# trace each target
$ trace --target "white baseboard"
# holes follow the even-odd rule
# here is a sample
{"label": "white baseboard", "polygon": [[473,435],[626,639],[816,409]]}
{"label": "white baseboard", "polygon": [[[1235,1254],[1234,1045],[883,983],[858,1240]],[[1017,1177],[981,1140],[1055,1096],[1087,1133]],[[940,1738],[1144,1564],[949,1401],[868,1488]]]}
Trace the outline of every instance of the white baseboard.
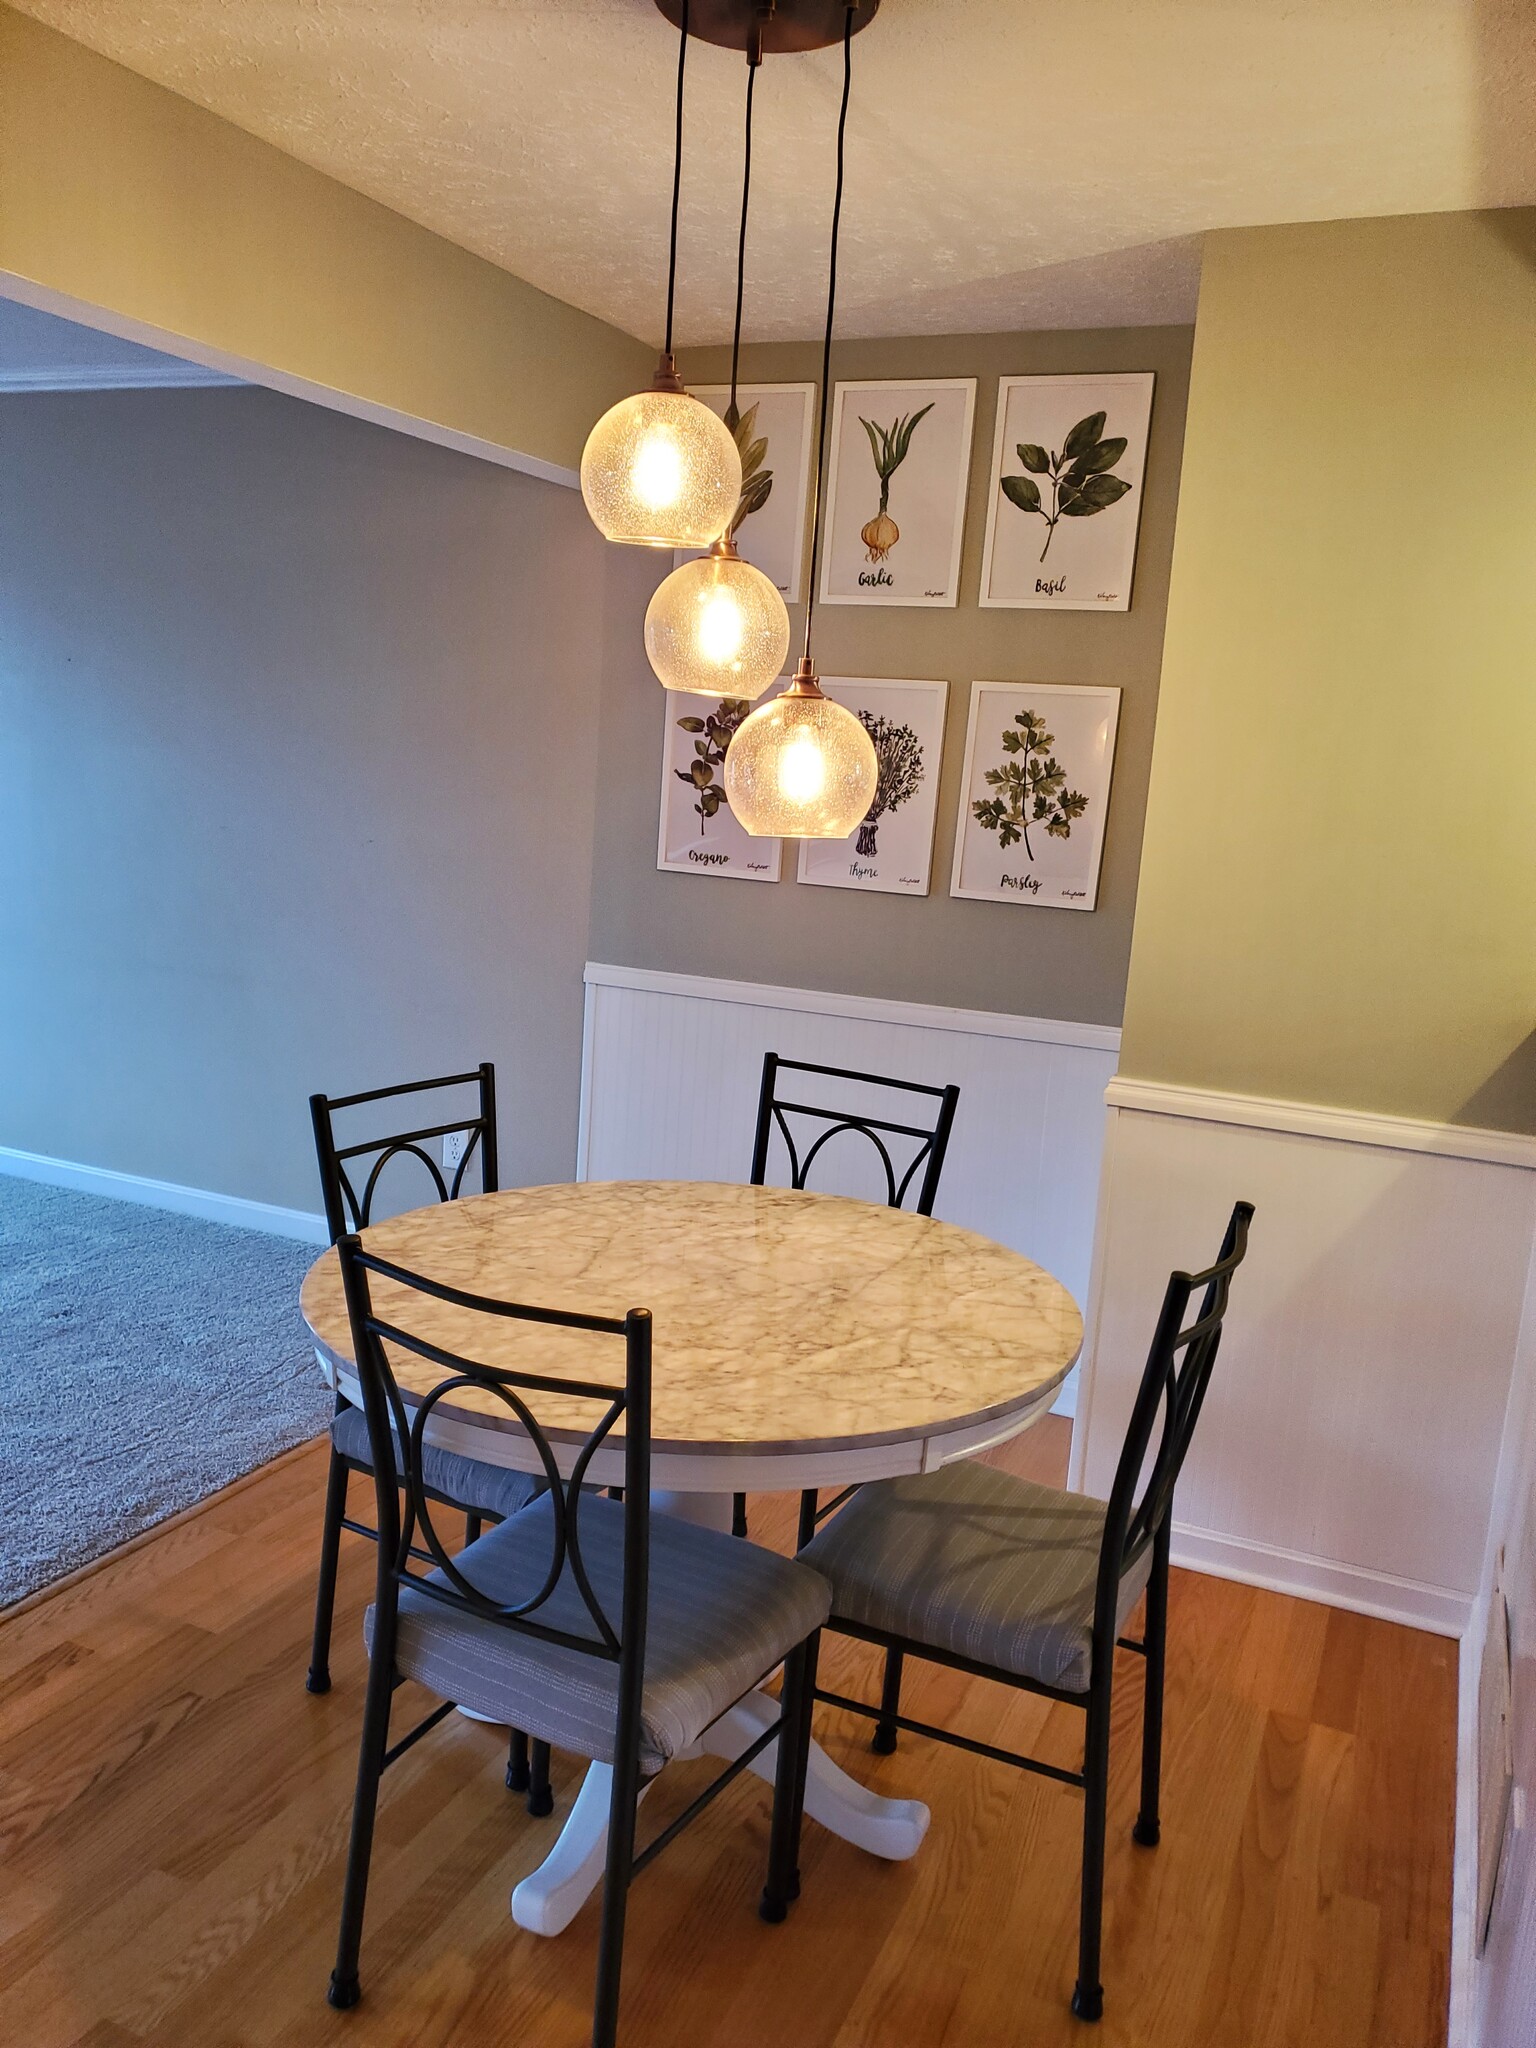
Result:
{"label": "white baseboard", "polygon": [[1458,1671],[1458,1699],[1448,2037],[1448,2048],[1471,2048],[1476,2034],[1474,2009],[1477,1949],[1478,1856],[1479,1814],[1478,1698],[1486,1604],[1481,1598],[1461,1638]]}
{"label": "white baseboard", "polygon": [[330,1240],[324,1216],[159,1180],[53,1158],[14,1148],[0,1147],[0,1174],[153,1207],[210,1221],[322,1245]]}
{"label": "white baseboard", "polygon": [[1332,1560],[1284,1550],[1249,1539],[1226,1536],[1175,1522],[1171,1546],[1173,1562],[1181,1567],[1452,1638],[1464,1638],[1471,1618],[1472,1599],[1456,1590],[1427,1585]]}

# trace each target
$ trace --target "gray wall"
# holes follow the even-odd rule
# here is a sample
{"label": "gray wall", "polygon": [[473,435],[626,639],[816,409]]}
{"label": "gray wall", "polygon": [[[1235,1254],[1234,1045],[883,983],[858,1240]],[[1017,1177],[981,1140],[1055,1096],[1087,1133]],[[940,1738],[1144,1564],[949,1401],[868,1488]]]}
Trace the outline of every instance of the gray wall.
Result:
{"label": "gray wall", "polygon": [[[834,347],[833,376],[976,375],[978,391],[960,603],[956,610],[827,608],[816,613],[815,649],[823,673],[949,678],[951,690],[931,896],[918,899],[799,887],[789,858],[779,887],[655,869],[664,703],[632,623],[612,634],[605,690],[591,941],[593,958],[619,964],[1110,1024],[1121,1020],[1163,634],[1191,342],[1188,329],[1157,329],[851,342]],[[976,607],[998,376],[1007,373],[1057,373],[1090,369],[1155,370],[1157,381],[1132,609],[1126,614],[1009,612]],[[1120,685],[1123,694],[1099,907],[1092,913],[955,900],[947,893],[970,685],[975,678]],[[744,350],[745,374],[762,381],[819,379],[819,347],[774,343]],[[684,360],[685,374],[699,382],[724,381],[729,353],[703,350]],[[656,571],[625,564],[625,615],[654,583]]]}
{"label": "gray wall", "polygon": [[318,1207],[304,1098],[313,1087],[345,1091],[494,1057],[500,1069],[505,1179],[568,1178],[573,1170],[605,586],[612,555],[592,532],[578,495],[260,390],[0,397],[0,1143],[307,1209]]}

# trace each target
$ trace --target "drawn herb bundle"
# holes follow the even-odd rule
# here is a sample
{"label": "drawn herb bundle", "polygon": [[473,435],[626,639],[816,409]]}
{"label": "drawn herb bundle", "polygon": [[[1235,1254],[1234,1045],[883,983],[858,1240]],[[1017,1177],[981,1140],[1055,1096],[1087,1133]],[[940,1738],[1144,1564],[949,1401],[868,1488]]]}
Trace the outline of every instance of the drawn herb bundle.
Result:
{"label": "drawn herb bundle", "polygon": [[1043,825],[1049,836],[1069,839],[1073,821],[1084,816],[1089,798],[1066,787],[1066,774],[1049,750],[1055,742],[1042,717],[1029,709],[1015,715],[1013,725],[1021,730],[1005,729],[1000,739],[1004,752],[1017,758],[985,771],[985,782],[1000,794],[972,804],[973,815],[984,828],[997,833],[1001,850],[1021,841],[1031,862],[1035,859],[1028,832],[1031,825]]}
{"label": "drawn herb bundle", "polygon": [[861,709],[857,714],[875,747],[878,775],[875,797],[857,831],[856,854],[866,858],[876,855],[879,820],[911,799],[922,785],[924,755],[922,745],[912,727]]}
{"label": "drawn herb bundle", "polygon": [[684,716],[677,721],[679,728],[694,735],[694,758],[685,769],[673,770],[677,778],[691,785],[696,793],[694,809],[700,820],[700,835],[706,834],[708,823],[728,801],[725,789],[716,779],[716,772],[723,764],[731,739],[752,708],[748,700],[722,699],[715,710],[706,717]]}
{"label": "drawn herb bundle", "polygon": [[[1058,452],[1029,442],[1016,444],[1017,456],[1028,474],[1001,477],[1001,489],[1009,501],[1021,511],[1043,517],[1048,531],[1039,561],[1044,562],[1059,519],[1088,517],[1111,507],[1131,489],[1130,482],[1109,473],[1124,454],[1128,443],[1124,436],[1102,437],[1107,415],[1101,410],[1075,423]],[[1051,495],[1050,509],[1046,509],[1037,477],[1047,479]]]}
{"label": "drawn herb bundle", "polygon": [[869,440],[880,489],[877,515],[863,526],[860,535],[871,563],[883,563],[900,538],[900,530],[888,512],[891,478],[905,459],[916,427],[933,408],[934,400],[913,414],[899,417],[887,429],[860,415],[860,421]]}

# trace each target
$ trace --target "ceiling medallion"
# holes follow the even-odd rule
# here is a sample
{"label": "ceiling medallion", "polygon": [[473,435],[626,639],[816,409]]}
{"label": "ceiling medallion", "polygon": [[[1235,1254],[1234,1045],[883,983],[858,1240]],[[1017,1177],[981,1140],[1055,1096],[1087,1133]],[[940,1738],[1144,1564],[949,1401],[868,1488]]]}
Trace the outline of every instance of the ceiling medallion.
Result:
{"label": "ceiling medallion", "polygon": [[[842,44],[848,11],[846,0],[687,0],[688,33],[719,46],[744,52],[756,45],[763,55],[801,53]],[[877,12],[881,0],[855,0],[852,26],[854,34],[868,26]],[[682,26],[686,0],[655,0],[657,7],[674,29]]]}

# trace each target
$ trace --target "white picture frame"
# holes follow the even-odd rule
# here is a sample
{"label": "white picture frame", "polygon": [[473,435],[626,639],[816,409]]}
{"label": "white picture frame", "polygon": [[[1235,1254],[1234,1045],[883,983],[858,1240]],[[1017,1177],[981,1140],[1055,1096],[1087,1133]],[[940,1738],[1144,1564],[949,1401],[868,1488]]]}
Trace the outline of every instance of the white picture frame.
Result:
{"label": "white picture frame", "polygon": [[[807,533],[813,433],[816,413],[817,386],[813,383],[737,383],[738,407],[744,416],[754,404],[758,408],[757,435],[768,440],[766,465],[774,474],[768,502],[745,518],[734,537],[740,555],[768,576],[788,604],[801,602]],[[726,384],[690,386],[690,392],[723,418],[729,407],[731,386]],[[675,550],[674,567],[697,558],[701,550]]]}
{"label": "white picture frame", "polygon": [[[950,892],[953,897],[1090,911],[1096,908],[1121,694],[1116,687],[974,681],[972,687],[956,827]],[[990,826],[976,815],[978,803],[1021,813]],[[988,771],[1020,770],[1016,789],[987,782]],[[1032,783],[1030,766],[1048,767],[1060,773]],[[1042,816],[1031,815],[1040,799],[1050,806]],[[1018,735],[1014,747],[1005,746],[1004,733]],[[1082,799],[1082,811],[1073,811],[1072,798]]]}
{"label": "white picture frame", "polygon": [[[661,692],[665,708],[657,863],[660,871],[710,875],[756,882],[778,882],[782,875],[783,841],[777,838],[754,838],[737,822],[724,798],[720,771],[729,734],[709,731],[710,720],[727,704],[745,701],[716,699],[695,692]],[[711,785],[719,795],[718,805],[708,812],[702,807],[703,790],[687,778],[701,739],[719,756],[711,765]],[[702,720],[705,730],[696,733],[680,720]]]}
{"label": "white picture frame", "polygon": [[[1004,376],[999,381],[979,603],[984,608],[1126,611],[1130,608],[1155,376],[1150,371],[1043,376]],[[1078,482],[1107,494],[1114,484],[1126,486],[1110,503],[1090,515],[1067,516],[1061,509],[1068,472],[1071,429],[1101,413],[1105,416],[1098,449],[1123,439],[1123,452]],[[1025,448],[1051,460],[1049,467],[1033,469]],[[1008,494],[1011,487],[1040,501],[1033,508]],[[1071,495],[1081,505],[1081,489]]]}
{"label": "white picture frame", "polygon": [[882,757],[882,787],[875,798],[880,814],[867,818],[848,840],[806,840],[799,843],[798,880],[809,885],[918,896],[929,895],[949,687],[947,681],[870,678],[823,677],[824,694],[866,719],[885,721],[884,731],[872,733]]}
{"label": "white picture frame", "polygon": [[[835,385],[830,430],[820,599],[821,603],[953,609],[957,602],[976,395],[975,378],[916,378],[848,381]],[[918,415],[898,464],[889,475],[889,505],[880,512],[881,480],[871,431],[885,433]]]}

